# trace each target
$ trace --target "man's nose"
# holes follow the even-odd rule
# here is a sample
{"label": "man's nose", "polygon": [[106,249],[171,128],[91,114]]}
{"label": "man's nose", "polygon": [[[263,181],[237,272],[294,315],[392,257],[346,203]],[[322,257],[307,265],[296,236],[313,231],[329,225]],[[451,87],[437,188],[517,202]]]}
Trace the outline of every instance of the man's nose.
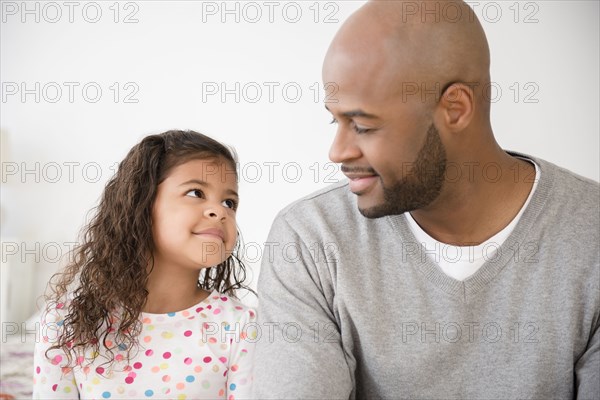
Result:
{"label": "man's nose", "polygon": [[332,162],[339,163],[347,162],[349,160],[356,159],[361,157],[361,152],[358,146],[356,145],[354,135],[348,130],[350,129],[344,127],[340,124],[336,133],[336,135],[329,151],[329,157]]}

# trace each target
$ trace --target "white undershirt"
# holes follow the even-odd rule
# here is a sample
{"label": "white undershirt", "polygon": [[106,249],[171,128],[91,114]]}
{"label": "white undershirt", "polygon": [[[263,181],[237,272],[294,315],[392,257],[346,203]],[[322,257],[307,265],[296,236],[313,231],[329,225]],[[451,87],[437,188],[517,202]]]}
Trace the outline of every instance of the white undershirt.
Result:
{"label": "white undershirt", "polygon": [[439,242],[427,234],[417,223],[409,212],[405,213],[408,224],[417,241],[421,243],[427,256],[439,266],[445,274],[457,280],[464,280],[476,272],[486,261],[494,259],[497,250],[504,242],[512,232],[519,221],[523,213],[530,201],[537,187],[540,177],[540,171],[538,165],[530,159],[524,160],[530,162],[535,166],[535,177],[533,186],[525,203],[512,221],[502,230],[486,241],[476,246],[456,246]]}

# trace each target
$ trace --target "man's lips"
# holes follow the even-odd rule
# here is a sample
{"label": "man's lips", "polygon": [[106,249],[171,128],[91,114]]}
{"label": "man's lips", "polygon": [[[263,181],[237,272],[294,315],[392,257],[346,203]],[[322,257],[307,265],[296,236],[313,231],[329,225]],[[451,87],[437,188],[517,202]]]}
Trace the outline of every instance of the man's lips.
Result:
{"label": "man's lips", "polygon": [[216,237],[220,239],[220,240],[224,242],[225,240],[225,236],[224,231],[218,228],[212,228],[204,230],[197,232],[192,232],[196,235],[204,235]]}
{"label": "man's lips", "polygon": [[371,187],[377,181],[378,177],[377,175],[371,175],[365,176],[350,178],[349,176],[350,181],[349,182],[349,187],[352,192],[356,194],[361,194]]}
{"label": "man's lips", "polygon": [[349,186],[351,191],[356,194],[361,194],[374,185],[378,178],[378,176],[375,172],[371,170],[367,170],[363,169],[359,171],[351,168],[342,166],[342,171],[349,180]]}

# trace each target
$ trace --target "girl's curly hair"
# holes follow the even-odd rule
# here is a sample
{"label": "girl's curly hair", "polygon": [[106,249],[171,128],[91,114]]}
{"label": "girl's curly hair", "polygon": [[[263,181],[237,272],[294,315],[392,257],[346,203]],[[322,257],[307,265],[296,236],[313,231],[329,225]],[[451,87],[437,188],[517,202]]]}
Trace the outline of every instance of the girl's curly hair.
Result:
{"label": "girl's curly hair", "polygon": [[[113,363],[115,349],[126,350],[128,355],[138,344],[137,337],[141,331],[142,324],[139,317],[147,298],[146,286],[153,263],[152,210],[159,184],[164,180],[171,169],[192,159],[225,159],[236,174],[236,158],[233,152],[217,141],[197,132],[172,130],[159,134],[147,136],[131,149],[119,166],[117,173],[107,184],[94,216],[82,230],[82,244],[73,250],[71,260],[63,271],[53,276],[50,283],[51,293],[45,298],[48,302],[48,310],[68,304],[60,333],[53,346],[48,351],[61,348],[67,356],[69,365],[73,364],[73,357],[89,349],[98,354],[100,348],[106,349],[107,363]],[[244,284],[246,273],[245,267],[237,255],[240,245],[239,240],[232,255],[219,265],[202,271],[198,283],[199,287],[208,291],[216,290],[235,297],[235,291],[241,288],[248,289]],[[65,303],[68,294],[70,300]]]}

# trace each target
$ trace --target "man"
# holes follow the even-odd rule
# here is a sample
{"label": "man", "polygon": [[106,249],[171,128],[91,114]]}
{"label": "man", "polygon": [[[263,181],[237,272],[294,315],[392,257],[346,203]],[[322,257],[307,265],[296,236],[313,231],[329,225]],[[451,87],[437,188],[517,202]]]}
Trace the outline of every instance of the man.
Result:
{"label": "man", "polygon": [[464,11],[460,19],[414,13],[414,6],[433,8],[433,2],[370,1],[349,18],[334,39],[324,60],[323,79],[331,89],[326,106],[339,126],[329,154],[349,179],[305,198],[283,209],[273,224],[268,242],[280,250],[264,256],[259,282],[261,339],[257,343],[255,390],[256,398],[443,398],[462,399],[537,398],[600,398],[600,334],[599,185],[538,158],[502,150],[495,140],[490,123],[489,49],[482,27],[463,2],[435,2],[441,11],[450,4]]}

